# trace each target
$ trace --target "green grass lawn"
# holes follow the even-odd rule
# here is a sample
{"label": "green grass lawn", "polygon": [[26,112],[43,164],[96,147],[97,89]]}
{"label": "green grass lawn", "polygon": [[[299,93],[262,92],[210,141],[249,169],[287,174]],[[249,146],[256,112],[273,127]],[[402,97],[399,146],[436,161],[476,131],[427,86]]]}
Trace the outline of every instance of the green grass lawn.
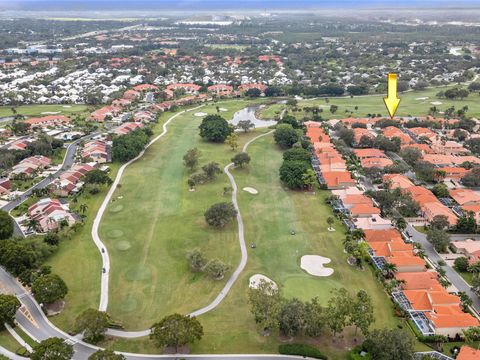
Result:
{"label": "green grass lawn", "polygon": [[[187,180],[190,175],[184,167],[182,158],[188,149],[196,146],[202,151],[201,164],[216,160],[222,169],[234,154],[227,145],[206,143],[198,136],[198,127],[202,120],[191,112],[179,116],[169,126],[169,133],[149,149],[141,160],[128,167],[121,181],[122,186],[114,195],[114,201],[108,207],[101,224],[100,235],[109,248],[112,264],[110,286],[110,298],[109,311],[113,318],[122,321],[128,329],[143,329],[152,325],[152,321],[175,311],[187,313],[207,305],[216,297],[225,281],[213,281],[203,275],[191,273],[186,262],[187,252],[197,248],[202,250],[208,258],[218,258],[234,267],[239,263],[240,257],[235,223],[220,231],[209,228],[204,221],[203,214],[208,207],[217,202],[226,201],[230,198],[222,195],[224,187],[229,186],[228,178],[223,173],[212,183],[198,186],[195,192],[188,192]],[[231,110],[234,104],[238,110],[246,104],[229,102],[217,104]],[[216,112],[214,104],[201,108],[201,112],[212,113]],[[240,137],[241,144],[255,135],[250,133]],[[139,317],[139,312],[146,315]]]}
{"label": "green grass lawn", "polygon": [[[44,113],[57,113],[65,115],[70,115],[78,113],[84,113],[89,110],[89,106],[85,105],[60,105],[23,105],[15,107],[17,114],[23,115],[27,117],[33,117],[49,115],[50,114],[41,114]],[[13,114],[11,106],[0,106],[0,117],[12,116]]]}
{"label": "green grass lawn", "polygon": [[[328,232],[325,220],[332,212],[325,202],[328,191],[322,191],[314,195],[310,193],[286,191],[278,181],[278,168],[281,162],[281,153],[273,143],[272,136],[268,136],[253,143],[248,151],[253,159],[248,169],[233,170],[239,189],[250,185],[259,191],[259,195],[252,195],[240,190],[239,195],[239,202],[246,229],[246,241],[257,245],[256,249],[249,249],[249,259],[245,270],[227,297],[216,310],[199,317],[204,327],[205,333],[203,340],[191,347],[194,353],[276,353],[279,342],[277,336],[265,337],[259,334],[247,302],[248,279],[254,274],[259,273],[266,275],[281,285],[284,295],[289,298],[296,297],[307,300],[317,296],[324,305],[329,300],[331,290],[346,286],[352,293],[361,289],[366,290],[372,297],[374,303],[376,319],[375,327],[387,327],[392,328],[402,324],[401,320],[394,316],[393,307],[382,287],[376,280],[370,267],[363,271],[358,271],[347,264],[341,241],[344,235],[342,225],[336,222],[336,232]],[[306,254],[318,254],[333,259],[330,265],[336,271],[331,277],[325,278],[312,277],[299,268],[300,257]],[[352,338],[352,328],[345,331],[345,339],[335,343],[327,333],[317,344],[324,353],[337,359],[345,355],[343,340]],[[104,343],[119,350],[157,352],[147,338],[130,341],[120,339],[112,343]],[[417,348],[422,351],[427,348],[421,344],[417,343]],[[293,228],[296,232],[295,237],[289,233]]]}
{"label": "green grass lawn", "polygon": [[[439,91],[443,91],[453,86],[443,87],[429,88],[422,91],[413,91],[399,94],[401,101],[396,116],[423,116],[428,115],[429,109],[433,106],[430,102],[441,102],[442,104],[436,106],[439,111],[443,111],[449,107],[454,105],[457,110],[468,105],[468,116],[480,117],[480,98],[478,94],[470,94],[469,97],[463,100],[450,100],[437,98],[436,95]],[[328,104],[324,98],[319,99],[298,101],[299,107],[306,106],[322,106],[323,110],[322,116],[326,118],[335,118],[350,117],[350,111],[353,111],[353,117],[364,117],[368,114],[381,114],[384,116],[388,116],[383,100],[383,95],[373,95],[352,98],[346,97],[336,98],[330,96]],[[261,112],[263,118],[272,118],[287,106],[282,104],[275,104],[268,107]],[[297,117],[311,116],[311,113],[305,114],[302,112],[290,112]],[[332,115],[329,110],[331,105],[338,105],[338,110]],[[438,117],[443,116],[439,113]]]}
{"label": "green grass lawn", "polygon": [[21,346],[10,333],[6,330],[1,330],[0,333],[0,346],[1,346],[10,351],[14,353],[18,350]]}
{"label": "green grass lawn", "polygon": [[[52,318],[53,323],[66,330],[71,328],[75,319],[81,312],[90,307],[97,308],[100,296],[100,284],[101,258],[91,238],[91,230],[94,217],[107,193],[107,189],[103,189],[100,193],[93,196],[88,194],[82,195],[79,199],[77,204],[72,204],[73,208],[83,203],[87,204],[88,208],[86,215],[85,225],[69,239],[61,243],[59,251],[48,260],[47,265],[52,266],[53,272],[61,274],[70,289],[66,299],[66,307],[61,314]],[[230,101],[220,101],[214,105],[210,105],[207,112],[212,113],[216,112],[215,106],[226,108],[228,112],[220,112],[224,117],[231,118],[234,112],[252,103],[257,103],[261,101],[228,100]],[[159,123],[154,129],[155,136],[162,132],[162,124],[174,113],[166,112],[160,119]],[[109,164],[112,170],[110,175],[113,179],[121,164]],[[223,182],[227,185],[227,180],[222,178],[217,184],[213,184],[217,190],[223,191]],[[195,123],[190,125],[197,131],[200,118],[191,116],[186,123],[193,119]],[[20,207],[27,207],[32,204],[28,201],[12,212],[18,215],[24,212]],[[145,321],[145,325],[150,326],[149,322]],[[157,146],[164,141],[160,140]],[[175,149],[170,148],[174,154]],[[156,151],[151,149],[146,152]],[[166,152],[162,157],[167,157]],[[178,168],[182,171],[182,165]],[[173,121],[172,126],[178,119]],[[209,158],[205,157],[204,162]],[[156,185],[160,187],[160,182]],[[157,191],[157,187],[153,191]]]}
{"label": "green grass lawn", "polygon": [[[66,305],[64,311],[60,314],[51,318],[54,323],[61,328],[68,331],[73,326],[76,316],[88,308],[97,308],[100,298],[100,289],[101,257],[91,237],[91,229],[95,215],[103,200],[106,195],[108,189],[104,186],[98,194],[92,195],[86,192],[79,196],[77,204],[71,202],[71,207],[74,212],[82,204],[86,204],[88,207],[84,226],[82,227],[68,239],[60,243],[59,250],[47,261],[46,265],[50,265],[54,273],[60,274],[69,288],[69,292],[66,298]],[[111,169],[110,176],[114,177],[119,167],[119,164],[109,164]]]}
{"label": "green grass lawn", "polygon": [[472,285],[473,275],[473,273],[471,272],[461,272],[457,271],[458,274],[470,285]]}

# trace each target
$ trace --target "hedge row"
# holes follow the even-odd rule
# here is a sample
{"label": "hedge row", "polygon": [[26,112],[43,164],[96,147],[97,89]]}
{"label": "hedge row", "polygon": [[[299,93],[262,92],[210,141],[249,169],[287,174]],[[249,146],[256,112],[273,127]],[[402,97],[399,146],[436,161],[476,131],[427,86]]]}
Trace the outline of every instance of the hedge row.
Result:
{"label": "hedge row", "polygon": [[287,355],[299,355],[304,357],[308,357],[320,359],[327,360],[327,357],[323,354],[316,348],[312,346],[305,344],[282,344],[284,345],[279,345],[278,350],[280,354]]}

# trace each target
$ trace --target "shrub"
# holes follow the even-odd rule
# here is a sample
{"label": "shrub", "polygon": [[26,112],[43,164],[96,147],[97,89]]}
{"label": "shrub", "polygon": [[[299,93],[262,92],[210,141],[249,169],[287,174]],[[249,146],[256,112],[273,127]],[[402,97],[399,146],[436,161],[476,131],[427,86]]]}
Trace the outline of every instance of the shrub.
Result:
{"label": "shrub", "polygon": [[283,344],[278,347],[279,353],[285,355],[299,355],[299,356],[315,358],[320,359],[327,359],[327,357],[323,354],[316,348],[307,344]]}

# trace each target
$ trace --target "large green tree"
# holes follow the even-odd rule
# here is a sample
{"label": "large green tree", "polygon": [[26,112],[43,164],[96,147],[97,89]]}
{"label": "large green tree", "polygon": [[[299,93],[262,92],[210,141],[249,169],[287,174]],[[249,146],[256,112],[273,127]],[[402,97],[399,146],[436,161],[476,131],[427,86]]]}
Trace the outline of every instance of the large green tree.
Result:
{"label": "large green tree", "polygon": [[221,202],[223,203],[218,203],[213,205],[205,212],[204,216],[206,221],[209,225],[217,228],[221,228],[225,227],[228,223],[234,219],[237,214],[237,212],[232,203]]}
{"label": "large green tree", "polygon": [[14,227],[13,220],[8,213],[2,210],[0,210],[0,240],[6,239],[12,236],[13,235]]}
{"label": "large green tree", "polygon": [[58,275],[54,274],[47,274],[37,278],[32,285],[32,291],[36,300],[40,303],[51,303],[55,301],[60,300],[64,298],[68,292],[67,286],[63,280]]}
{"label": "large green tree", "polygon": [[35,266],[37,259],[35,252],[33,251],[31,247],[23,243],[20,243],[14,240],[6,239],[8,240],[0,241],[0,264],[4,266],[7,270],[13,274],[18,276],[23,272],[31,269]]}
{"label": "large green tree", "polygon": [[34,347],[29,359],[36,360],[68,360],[72,358],[74,353],[72,345],[66,343],[63,339],[52,337],[44,340]]}
{"label": "large green tree", "polygon": [[124,360],[127,358],[121,354],[117,354],[111,350],[98,350],[87,359],[90,360]]}
{"label": "large green tree", "polygon": [[6,323],[10,325],[14,324],[15,315],[17,311],[21,305],[19,301],[16,297],[12,295],[0,294],[0,329],[2,329],[4,324]]}
{"label": "large green tree", "polygon": [[287,336],[294,337],[299,335],[303,333],[305,329],[305,304],[301,301],[295,298],[293,298],[284,304],[279,316],[279,326],[282,333]]}
{"label": "large green tree", "polygon": [[214,115],[209,115],[204,118],[199,128],[201,137],[209,141],[216,142],[224,142],[228,136],[233,132],[233,128],[224,118],[217,114],[212,114]]}
{"label": "large green tree", "polygon": [[251,306],[251,312],[255,318],[255,322],[261,327],[263,331],[271,331],[276,329],[279,325],[278,317],[282,309],[283,300],[279,290],[272,282],[261,280],[255,288],[250,288],[248,294],[249,302]]}
{"label": "large green tree", "polygon": [[382,330],[375,330],[369,334],[364,344],[364,346],[367,350],[372,360],[413,360],[414,348],[413,340],[409,337],[405,331],[398,329],[384,329]]}
{"label": "large green tree", "polygon": [[373,304],[371,298],[366,291],[360,290],[353,301],[350,318],[352,323],[356,328],[361,330],[364,335],[368,334],[369,328],[370,326],[375,320],[373,309]]}
{"label": "large green tree", "polygon": [[179,347],[192,343],[197,340],[200,340],[203,336],[203,328],[199,321],[194,317],[186,316],[178,314],[173,314],[168,316],[167,316],[157,323],[154,324],[151,328],[150,338],[154,341],[155,345],[160,348],[169,347],[174,347],[177,353]]}
{"label": "large green tree", "polygon": [[307,180],[304,176],[311,168],[309,164],[308,164],[303,161],[284,161],[279,170],[280,175],[280,179],[288,188],[293,189],[301,189],[305,187],[305,180]]}
{"label": "large green tree", "polygon": [[291,124],[279,124],[276,128],[274,135],[274,140],[281,148],[286,149],[291,148],[294,144],[300,140],[300,136],[298,131],[293,128]]}
{"label": "large green tree", "polygon": [[83,336],[88,342],[95,343],[103,339],[105,333],[108,327],[109,323],[109,315],[105,312],[99,311],[95,309],[87,309],[78,316],[75,321],[74,331],[77,333],[83,332]]}
{"label": "large green tree", "polygon": [[427,240],[432,244],[436,251],[441,253],[446,252],[446,251],[451,240],[450,235],[446,232],[442,230],[436,229],[432,229],[427,232]]}

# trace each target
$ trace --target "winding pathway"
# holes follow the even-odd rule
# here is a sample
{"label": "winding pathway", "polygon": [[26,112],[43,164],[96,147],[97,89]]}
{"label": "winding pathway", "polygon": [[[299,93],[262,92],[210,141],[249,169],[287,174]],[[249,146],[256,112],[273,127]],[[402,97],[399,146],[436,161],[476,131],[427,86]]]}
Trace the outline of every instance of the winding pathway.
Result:
{"label": "winding pathway", "polygon": [[[237,212],[238,238],[241,251],[241,259],[239,264],[228,280],[223,288],[214,300],[208,305],[189,314],[191,316],[198,316],[206,313],[216,308],[224,299],[228,294],[232,287],[238,279],[245,267],[248,259],[248,255],[244,232],[244,225],[237,199],[238,187],[233,176],[230,171],[234,164],[230,163],[224,167],[224,172],[228,177],[233,190],[232,193],[232,202]],[[147,336],[150,334],[150,329],[138,331],[126,331],[110,329],[106,333],[112,336],[126,338],[135,338]],[[260,138],[273,133],[274,130],[268,132],[255,137],[244,144],[242,151],[245,152],[250,144]]]}
{"label": "winding pathway", "polygon": [[132,159],[120,167],[115,179],[98,211],[94,220],[91,234],[94,242],[100,252],[102,259],[101,292],[100,296],[99,311],[106,311],[108,306],[109,296],[109,282],[110,260],[107,248],[101,240],[98,232],[101,220],[104,213],[119,183],[125,169],[129,165],[141,158],[147,149],[153,144],[168,133],[168,129],[167,125],[177,117],[184,113],[199,109],[205,105],[201,105],[196,107],[179,112],[168,119],[163,125],[163,132],[150,141],[142,152],[136,157]]}

